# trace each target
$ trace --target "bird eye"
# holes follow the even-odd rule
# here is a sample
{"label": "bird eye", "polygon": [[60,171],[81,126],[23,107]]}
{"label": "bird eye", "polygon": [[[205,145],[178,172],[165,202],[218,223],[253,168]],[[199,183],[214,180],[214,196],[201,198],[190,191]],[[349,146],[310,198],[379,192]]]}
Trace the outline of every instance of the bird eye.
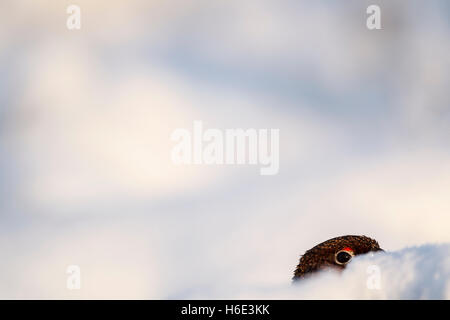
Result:
{"label": "bird eye", "polygon": [[340,265],[344,265],[348,263],[352,258],[353,256],[353,252],[344,250],[341,250],[335,254],[335,262]]}

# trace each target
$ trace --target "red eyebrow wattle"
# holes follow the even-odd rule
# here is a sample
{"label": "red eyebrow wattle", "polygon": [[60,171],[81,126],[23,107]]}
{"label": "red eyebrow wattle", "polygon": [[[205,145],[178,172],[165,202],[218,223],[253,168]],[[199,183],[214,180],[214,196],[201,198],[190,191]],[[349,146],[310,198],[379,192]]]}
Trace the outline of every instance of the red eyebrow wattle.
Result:
{"label": "red eyebrow wattle", "polygon": [[345,248],[341,250],[345,251],[349,251],[353,252],[353,250],[349,247],[345,247]]}

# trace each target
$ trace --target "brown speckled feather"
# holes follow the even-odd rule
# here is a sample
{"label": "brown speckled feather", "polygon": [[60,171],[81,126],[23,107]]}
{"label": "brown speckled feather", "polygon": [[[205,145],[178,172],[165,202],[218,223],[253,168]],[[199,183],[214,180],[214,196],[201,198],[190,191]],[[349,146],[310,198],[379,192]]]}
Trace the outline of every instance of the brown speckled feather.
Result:
{"label": "brown speckled feather", "polygon": [[294,272],[293,280],[298,280],[312,273],[324,268],[337,268],[342,269],[346,266],[335,263],[335,254],[345,248],[351,248],[355,256],[358,255],[367,253],[371,251],[378,251],[382,250],[377,241],[365,236],[360,236],[349,235],[338,237],[328,240],[317,245],[311,249],[306,251],[304,255],[300,259],[299,263]]}

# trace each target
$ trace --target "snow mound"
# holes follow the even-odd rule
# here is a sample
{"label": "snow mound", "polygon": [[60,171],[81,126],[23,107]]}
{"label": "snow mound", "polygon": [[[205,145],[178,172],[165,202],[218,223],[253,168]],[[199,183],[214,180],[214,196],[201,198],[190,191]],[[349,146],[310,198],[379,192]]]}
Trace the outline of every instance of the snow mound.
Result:
{"label": "snow mound", "polygon": [[281,288],[270,290],[258,290],[255,297],[255,292],[240,297],[244,298],[289,299],[450,299],[450,244],[438,244],[406,248],[398,251],[370,254],[355,258],[341,274],[335,271],[325,271],[292,285],[288,290]]}

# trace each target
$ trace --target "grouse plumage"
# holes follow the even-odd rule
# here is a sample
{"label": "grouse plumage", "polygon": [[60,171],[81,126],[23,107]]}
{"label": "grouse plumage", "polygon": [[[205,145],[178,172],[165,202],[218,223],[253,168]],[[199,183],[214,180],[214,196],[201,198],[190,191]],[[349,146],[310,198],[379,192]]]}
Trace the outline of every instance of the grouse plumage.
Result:
{"label": "grouse plumage", "polygon": [[295,281],[303,278],[313,273],[326,268],[344,269],[354,256],[364,254],[373,251],[383,251],[380,247],[377,241],[365,236],[345,235],[347,236],[336,237],[321,243],[309,250],[307,250],[303,256],[301,256],[299,263],[296,268],[293,279]]}

